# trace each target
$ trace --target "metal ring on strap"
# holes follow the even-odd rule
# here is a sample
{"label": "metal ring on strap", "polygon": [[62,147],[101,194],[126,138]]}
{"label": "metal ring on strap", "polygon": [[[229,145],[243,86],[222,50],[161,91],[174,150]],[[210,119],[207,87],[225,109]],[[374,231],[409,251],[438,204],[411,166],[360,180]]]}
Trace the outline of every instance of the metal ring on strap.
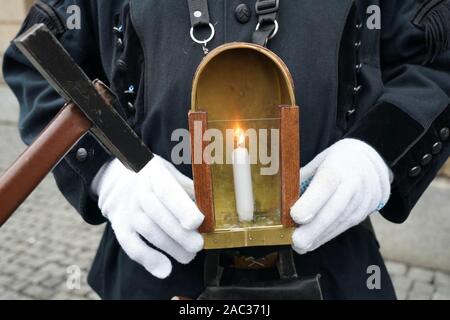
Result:
{"label": "metal ring on strap", "polygon": [[211,31],[211,32],[210,36],[206,39],[202,40],[197,39],[194,33],[194,27],[191,27],[190,31],[190,35],[193,41],[199,44],[206,46],[207,42],[208,43],[214,38],[215,34],[215,29],[211,22],[208,25]]}
{"label": "metal ring on strap", "polygon": [[[272,33],[271,33],[267,39],[268,40],[270,40],[274,38],[278,32],[279,30],[279,25],[277,20],[274,20],[273,22],[275,26],[275,28]],[[258,31],[261,25],[261,23],[258,23],[255,30]]]}

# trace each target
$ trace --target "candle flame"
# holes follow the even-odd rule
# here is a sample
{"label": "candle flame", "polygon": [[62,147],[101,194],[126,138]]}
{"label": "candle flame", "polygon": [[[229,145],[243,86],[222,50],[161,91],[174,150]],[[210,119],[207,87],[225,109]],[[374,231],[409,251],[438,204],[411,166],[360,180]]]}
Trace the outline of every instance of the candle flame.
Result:
{"label": "candle flame", "polygon": [[245,136],[243,132],[240,128],[237,128],[235,131],[235,133],[237,137],[238,147],[244,147],[245,145]]}

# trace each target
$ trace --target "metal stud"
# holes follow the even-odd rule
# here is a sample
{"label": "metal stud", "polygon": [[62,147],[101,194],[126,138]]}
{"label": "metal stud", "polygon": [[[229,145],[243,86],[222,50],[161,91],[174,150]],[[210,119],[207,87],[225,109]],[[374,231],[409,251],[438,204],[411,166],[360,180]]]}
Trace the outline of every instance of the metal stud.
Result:
{"label": "metal stud", "polygon": [[113,30],[114,34],[118,37],[122,37],[123,35],[123,26],[118,26],[120,27],[114,27]]}
{"label": "metal stud", "polygon": [[353,89],[355,95],[362,89],[362,85],[357,85],[359,86],[355,86]]}
{"label": "metal stud", "polygon": [[356,65],[355,68],[357,72],[360,72],[363,66],[363,65],[364,64],[360,63]]}
{"label": "metal stud", "polygon": [[122,48],[123,48],[123,40],[120,38],[118,38],[116,43],[117,45],[117,47]]}
{"label": "metal stud", "polygon": [[129,90],[124,91],[125,94],[128,94],[133,95],[135,92],[135,87],[132,85],[130,85],[128,89]]}
{"label": "metal stud", "polygon": [[76,157],[77,161],[81,163],[86,161],[88,157],[88,151],[84,148],[79,148],[76,153]]}

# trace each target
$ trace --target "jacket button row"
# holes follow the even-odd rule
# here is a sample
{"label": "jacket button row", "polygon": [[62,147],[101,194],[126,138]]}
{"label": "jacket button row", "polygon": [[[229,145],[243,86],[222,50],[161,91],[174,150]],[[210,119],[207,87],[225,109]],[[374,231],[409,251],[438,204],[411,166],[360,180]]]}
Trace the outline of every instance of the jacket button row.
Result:
{"label": "jacket button row", "polygon": [[[357,96],[362,88],[362,85],[359,84],[358,74],[359,74],[363,66],[360,62],[358,58],[359,51],[362,45],[362,41],[359,38],[359,34],[354,44],[356,60],[356,64],[354,66],[356,74],[353,90],[353,103],[354,107],[351,109],[347,111],[347,117],[351,116],[355,113],[357,109],[356,104],[357,106]],[[358,21],[354,27],[358,30],[362,29],[363,25],[361,21]],[[359,31],[358,34],[360,33]]]}
{"label": "jacket button row", "polygon": [[119,48],[123,48],[124,45],[123,40],[123,35],[124,37],[123,30],[123,26],[118,26],[120,27],[115,27],[114,26],[113,31],[117,39],[116,42],[117,47]]}
{"label": "jacket button row", "polygon": [[86,161],[88,157],[88,151],[84,148],[79,148],[76,153],[76,157],[77,161],[81,163]]}
{"label": "jacket button row", "polygon": [[[442,151],[443,147],[443,146],[442,142],[438,142],[434,143],[431,150],[431,154],[426,154],[422,157],[421,162],[421,166],[426,166],[431,163],[432,159],[433,159],[433,155],[437,155]],[[409,176],[413,178],[419,176],[423,169],[419,166],[414,166],[416,167],[411,168],[409,172]],[[444,130],[441,130],[441,133],[446,133],[442,131]],[[445,138],[445,134],[444,134],[444,138]]]}
{"label": "jacket button row", "polygon": [[[124,45],[123,40],[123,26],[119,26],[121,27],[114,27],[113,30],[117,38],[117,47],[122,48],[123,48]],[[126,73],[128,70],[128,66],[127,64],[124,60],[120,59],[116,61],[116,67],[118,71],[122,73]],[[131,84],[128,89],[124,91],[124,95],[125,94],[132,97],[135,95],[135,87]],[[132,112],[135,110],[133,103],[129,101],[127,104],[128,109]],[[87,151],[86,153],[86,158],[87,156]],[[78,157],[78,152],[77,154],[77,159]]]}
{"label": "jacket button row", "polygon": [[[128,89],[123,93],[132,98],[135,96],[135,89],[134,85],[130,85]],[[130,112],[134,112],[135,110],[134,104],[130,101],[128,101],[127,106]]]}

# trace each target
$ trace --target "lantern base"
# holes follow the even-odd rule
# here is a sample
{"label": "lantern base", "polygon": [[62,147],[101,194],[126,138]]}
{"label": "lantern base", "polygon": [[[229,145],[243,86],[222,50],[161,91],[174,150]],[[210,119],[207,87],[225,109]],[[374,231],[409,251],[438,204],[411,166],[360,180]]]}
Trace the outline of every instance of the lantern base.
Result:
{"label": "lantern base", "polygon": [[292,235],[295,229],[296,228],[286,228],[280,225],[278,226],[254,228],[228,229],[217,229],[211,233],[206,233],[202,234],[204,238],[205,249],[224,249],[242,247],[273,246],[282,245],[292,245]]}

